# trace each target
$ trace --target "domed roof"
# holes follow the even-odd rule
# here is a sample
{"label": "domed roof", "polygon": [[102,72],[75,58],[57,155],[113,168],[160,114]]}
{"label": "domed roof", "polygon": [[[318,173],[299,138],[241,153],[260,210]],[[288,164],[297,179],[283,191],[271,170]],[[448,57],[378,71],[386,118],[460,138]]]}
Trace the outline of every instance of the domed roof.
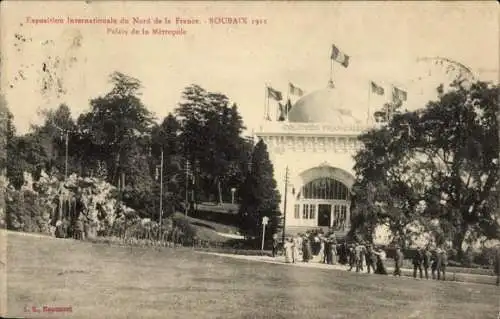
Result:
{"label": "domed roof", "polygon": [[313,123],[326,123],[338,125],[353,125],[358,124],[361,122],[352,115],[351,111],[343,108],[342,101],[336,89],[332,87],[327,87],[327,88],[315,91],[300,98],[293,106],[288,116],[288,122]]}

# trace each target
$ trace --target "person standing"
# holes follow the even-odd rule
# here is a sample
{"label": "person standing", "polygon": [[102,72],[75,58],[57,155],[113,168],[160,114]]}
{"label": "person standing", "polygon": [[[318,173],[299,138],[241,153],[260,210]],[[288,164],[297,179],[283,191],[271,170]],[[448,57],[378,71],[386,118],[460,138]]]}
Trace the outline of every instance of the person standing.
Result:
{"label": "person standing", "polygon": [[356,264],[356,253],[355,249],[357,245],[355,243],[349,245],[348,252],[349,258],[348,256],[349,262],[349,270],[347,271],[351,271],[352,269]]}
{"label": "person standing", "polygon": [[[442,261],[441,259],[442,257],[440,248],[438,248],[433,252],[432,271],[432,278],[435,279],[440,280],[441,274],[441,267]],[[437,271],[437,275],[436,277],[436,273]]]}
{"label": "person standing", "polygon": [[293,242],[291,238],[286,238],[284,245],[285,257],[285,262],[288,263],[292,263],[293,261]]}
{"label": "person standing", "polygon": [[296,234],[293,238],[293,247],[292,258],[293,263],[296,263],[298,260],[299,262],[299,253],[301,246],[300,241],[299,243],[299,238]]}
{"label": "person standing", "polygon": [[[446,278],[445,274],[446,272],[447,262],[448,260],[446,248],[444,247],[442,251],[441,252],[441,262],[440,269],[442,276],[442,280],[447,280],[444,278]],[[439,273],[438,276],[439,278]]]}
{"label": "person standing", "polygon": [[272,253],[272,257],[276,257],[277,253],[278,245],[278,236],[275,232],[275,234],[273,234]]}
{"label": "person standing", "polygon": [[417,249],[414,256],[413,257],[412,261],[413,263],[413,277],[416,278],[417,278],[417,270],[419,270],[420,278],[421,280],[423,277],[422,267],[423,259],[423,253],[420,247],[417,247]]}
{"label": "person standing", "polygon": [[494,271],[496,275],[496,285],[499,286],[500,284],[500,245],[497,245],[496,247],[494,265]]}
{"label": "person standing", "polygon": [[330,248],[331,264],[336,265],[337,263],[337,246],[336,239],[333,235],[331,238]]}
{"label": "person standing", "polygon": [[312,255],[310,242],[306,235],[303,239],[303,247],[302,245],[303,253],[303,262],[309,262],[309,259],[310,261]]}
{"label": "person standing", "polygon": [[428,281],[429,277],[429,269],[431,262],[431,258],[432,258],[429,246],[425,246],[427,247],[423,250],[422,257],[423,267],[425,275],[425,277]]}
{"label": "person standing", "polygon": [[356,272],[364,271],[363,270],[363,265],[365,258],[366,247],[365,246],[363,241],[359,243],[356,248]]}
{"label": "person standing", "polygon": [[323,263],[327,264],[331,264],[332,263],[331,246],[331,239],[329,238],[325,238],[324,250],[324,254]]}
{"label": "person standing", "polygon": [[403,262],[404,257],[399,246],[396,247],[396,252],[394,257],[395,265],[393,276],[401,276],[401,270]]}
{"label": "person standing", "polygon": [[375,255],[377,260],[376,262],[376,266],[375,273],[377,274],[386,275],[388,274],[384,264],[384,262],[386,258],[386,254],[384,250],[380,248],[378,250],[376,249],[373,250],[373,254]]}
{"label": "person standing", "polygon": [[366,255],[365,255],[367,270],[368,273],[371,273],[372,269],[375,274],[377,258],[377,256],[373,246],[370,244],[368,244],[367,247]]}

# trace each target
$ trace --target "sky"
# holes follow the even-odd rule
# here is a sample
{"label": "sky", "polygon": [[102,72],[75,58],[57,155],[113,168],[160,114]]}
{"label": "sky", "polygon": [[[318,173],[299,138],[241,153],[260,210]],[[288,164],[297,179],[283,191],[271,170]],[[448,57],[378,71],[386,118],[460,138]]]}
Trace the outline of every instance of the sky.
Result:
{"label": "sky", "polygon": [[[431,98],[435,87],[445,76],[443,67],[420,58],[441,56],[457,61],[471,68],[480,79],[498,81],[499,60],[498,7],[495,2],[390,2],[148,2],[144,1],[74,2],[26,2],[4,1],[1,5],[1,47],[2,51],[1,88],[14,118],[16,128],[19,133],[27,132],[31,123],[40,123],[39,111],[66,103],[75,118],[81,113],[89,110],[89,100],[105,94],[110,90],[109,75],[116,70],[139,79],[143,84],[142,99],[147,108],[160,120],[177,107],[184,87],[196,83],[209,91],[222,92],[238,105],[249,133],[263,121],[266,83],[286,94],[289,81],[307,93],[326,87],[330,74],[332,43],[351,58],[347,68],[334,63],[333,76],[340,98],[338,107],[350,109],[356,117],[364,119],[369,105],[378,105],[388,98],[369,95],[369,80],[385,86],[395,85],[408,91],[408,108],[422,107]],[[29,23],[28,19],[68,18],[127,18],[132,21],[133,17],[168,19],[172,21],[171,25],[40,24]],[[47,75],[42,69],[49,56],[61,58],[59,65],[50,70],[68,91],[59,97],[51,90],[40,90]],[[176,36],[130,34],[132,28],[150,30],[155,28],[175,30],[182,26],[187,34]],[[208,24],[210,17],[247,18],[248,24]],[[176,17],[201,20],[199,25],[175,25]],[[128,30],[128,35],[110,34],[107,28]],[[253,20],[267,21],[259,25],[252,24]]]}

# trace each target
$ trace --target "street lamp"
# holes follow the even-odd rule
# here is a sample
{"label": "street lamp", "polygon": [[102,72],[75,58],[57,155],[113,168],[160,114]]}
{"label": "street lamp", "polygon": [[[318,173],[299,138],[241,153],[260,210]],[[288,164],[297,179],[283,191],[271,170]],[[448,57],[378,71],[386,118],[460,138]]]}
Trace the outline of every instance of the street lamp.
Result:
{"label": "street lamp", "polygon": [[236,188],[231,188],[232,199],[231,203],[232,201],[232,204],[234,204],[234,200],[235,196],[234,197],[236,190]]}

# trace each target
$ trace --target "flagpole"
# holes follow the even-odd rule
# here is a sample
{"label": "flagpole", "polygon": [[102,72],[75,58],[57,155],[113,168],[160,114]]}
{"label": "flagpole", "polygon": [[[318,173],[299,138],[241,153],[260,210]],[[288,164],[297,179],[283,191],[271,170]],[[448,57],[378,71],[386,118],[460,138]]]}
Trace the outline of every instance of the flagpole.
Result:
{"label": "flagpole", "polygon": [[332,87],[334,86],[333,77],[333,68],[334,62],[333,64],[333,59],[330,59],[331,63],[330,74],[330,79],[329,83],[331,86]]}
{"label": "flagpole", "polygon": [[288,122],[288,114],[289,112],[288,107],[288,103],[290,100],[290,90],[291,86],[289,82],[287,93],[287,100],[285,104],[285,112],[286,122]]}
{"label": "flagpole", "polygon": [[368,107],[367,105],[368,109],[367,120],[367,125],[371,124],[370,123],[370,105],[371,89],[371,82],[369,82],[368,85],[369,86],[368,91]]}
{"label": "flagpole", "polygon": [[269,101],[268,90],[268,86],[266,83],[265,88],[265,106],[264,115],[264,119],[267,120],[269,119]]}

